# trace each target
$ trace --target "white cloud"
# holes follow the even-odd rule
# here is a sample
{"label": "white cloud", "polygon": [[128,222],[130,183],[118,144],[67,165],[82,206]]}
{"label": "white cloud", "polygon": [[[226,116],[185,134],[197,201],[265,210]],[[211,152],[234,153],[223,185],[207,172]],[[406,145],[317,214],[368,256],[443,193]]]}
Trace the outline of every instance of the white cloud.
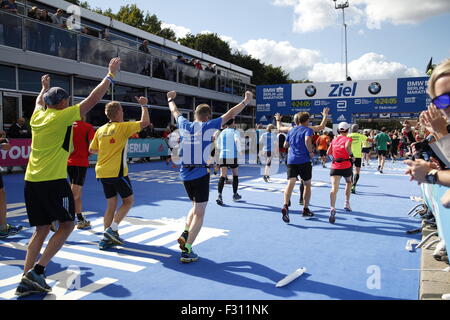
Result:
{"label": "white cloud", "polygon": [[191,33],[191,30],[188,28],[181,26],[176,25],[174,24],[170,24],[162,22],[161,27],[164,28],[169,28],[173,30],[174,31],[177,38],[183,38],[189,33]]}
{"label": "white cloud", "polygon": [[[366,53],[358,59],[350,62],[348,65],[348,70],[349,74],[353,80],[385,79],[403,77],[412,77],[423,75],[420,71],[414,68],[409,68],[401,63],[387,60],[385,56],[373,52],[371,53]],[[323,63],[316,63],[308,73],[308,79],[315,81],[325,81],[325,82],[341,80],[345,79],[345,65],[338,63],[331,63],[327,64]]]}
{"label": "white cloud", "polygon": [[[358,24],[364,22],[369,29],[379,29],[384,21],[396,25],[417,23],[436,15],[450,11],[450,0],[444,0],[351,0],[349,7],[345,9],[346,21],[348,25]],[[340,13],[335,10],[334,3],[330,0],[275,0],[271,3],[276,6],[290,6],[294,7],[294,18],[293,31],[301,33],[307,32],[318,31],[330,26],[335,25],[341,18]],[[338,4],[344,0],[338,0]]]}
{"label": "white cloud", "polygon": [[281,66],[285,71],[290,72],[292,77],[298,77],[302,78],[306,76],[306,71],[312,67],[316,63],[320,61],[320,55],[319,51],[299,48],[295,48],[290,42],[286,41],[277,42],[273,40],[263,39],[256,40],[250,40],[241,45],[242,49],[249,54],[267,64],[271,64],[275,66]]}

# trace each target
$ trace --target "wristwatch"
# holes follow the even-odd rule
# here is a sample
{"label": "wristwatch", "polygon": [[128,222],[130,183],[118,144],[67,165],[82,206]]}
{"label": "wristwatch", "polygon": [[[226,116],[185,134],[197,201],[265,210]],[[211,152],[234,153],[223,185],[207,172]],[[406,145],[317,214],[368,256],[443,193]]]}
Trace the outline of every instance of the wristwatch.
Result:
{"label": "wristwatch", "polygon": [[436,184],[437,182],[437,176],[438,170],[434,169],[430,171],[425,177],[426,182],[430,184]]}

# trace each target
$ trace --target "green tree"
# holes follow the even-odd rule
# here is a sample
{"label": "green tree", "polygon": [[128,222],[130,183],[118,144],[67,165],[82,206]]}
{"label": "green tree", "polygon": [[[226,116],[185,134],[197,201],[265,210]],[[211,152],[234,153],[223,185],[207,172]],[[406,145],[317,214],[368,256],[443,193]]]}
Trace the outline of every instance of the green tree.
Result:
{"label": "green tree", "polygon": [[220,39],[218,35],[214,33],[208,33],[204,34],[196,34],[198,35],[188,34],[185,38],[177,39],[180,44],[202,52],[223,60],[228,61],[232,60],[232,53],[231,48],[227,42]]}

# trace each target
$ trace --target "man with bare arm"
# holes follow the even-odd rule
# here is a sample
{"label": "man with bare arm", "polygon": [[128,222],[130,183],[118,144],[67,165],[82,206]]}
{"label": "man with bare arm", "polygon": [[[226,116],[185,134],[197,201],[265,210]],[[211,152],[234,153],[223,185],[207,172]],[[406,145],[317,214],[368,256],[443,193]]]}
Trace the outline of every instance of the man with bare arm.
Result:
{"label": "man with bare arm", "polygon": [[198,260],[198,255],[193,252],[192,246],[202,227],[206,208],[209,198],[209,185],[210,177],[207,167],[207,161],[210,155],[210,149],[212,138],[217,130],[220,130],[223,124],[236,117],[250,103],[253,98],[253,94],[248,90],[245,94],[245,99],[219,118],[210,120],[212,115],[210,106],[206,104],[201,104],[195,108],[195,122],[189,122],[186,118],[182,116],[175,103],[176,94],[175,90],[167,93],[170,111],[177,122],[181,138],[181,146],[182,154],[180,155],[181,161],[180,176],[189,197],[193,204],[191,209],[188,214],[184,231],[178,240],[182,252],[180,261],[184,263],[190,263]]}
{"label": "man with bare arm", "polygon": [[[46,283],[44,272],[47,265],[62,247],[74,228],[75,211],[73,195],[67,180],[67,163],[72,144],[72,124],[92,109],[103,97],[109,88],[120,66],[120,58],[115,58],[110,61],[108,74],[86,99],[79,104],[69,107],[69,95],[64,89],[56,87],[50,88],[50,78],[47,74],[41,78],[42,89],[36,101],[35,109],[31,117],[30,124],[32,132],[32,141],[31,152],[25,176],[24,196],[30,225],[36,229],[28,245],[24,269],[24,274],[15,295],[22,296],[37,292],[51,292],[51,287]],[[39,254],[50,229],[51,222],[59,220],[59,228],[50,239],[41,257],[38,259]]]}

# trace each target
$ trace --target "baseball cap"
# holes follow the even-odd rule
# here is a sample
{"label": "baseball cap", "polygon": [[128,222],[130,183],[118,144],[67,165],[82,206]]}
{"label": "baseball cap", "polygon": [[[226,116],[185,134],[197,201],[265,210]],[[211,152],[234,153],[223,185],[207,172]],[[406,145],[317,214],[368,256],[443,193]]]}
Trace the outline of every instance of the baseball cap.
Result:
{"label": "baseball cap", "polygon": [[338,125],[338,130],[341,131],[347,131],[350,127],[350,125],[346,122],[340,122]]}
{"label": "baseball cap", "polygon": [[62,88],[58,87],[51,87],[44,95],[44,102],[49,106],[53,106],[58,104],[64,99],[65,99],[69,98],[69,94]]}

